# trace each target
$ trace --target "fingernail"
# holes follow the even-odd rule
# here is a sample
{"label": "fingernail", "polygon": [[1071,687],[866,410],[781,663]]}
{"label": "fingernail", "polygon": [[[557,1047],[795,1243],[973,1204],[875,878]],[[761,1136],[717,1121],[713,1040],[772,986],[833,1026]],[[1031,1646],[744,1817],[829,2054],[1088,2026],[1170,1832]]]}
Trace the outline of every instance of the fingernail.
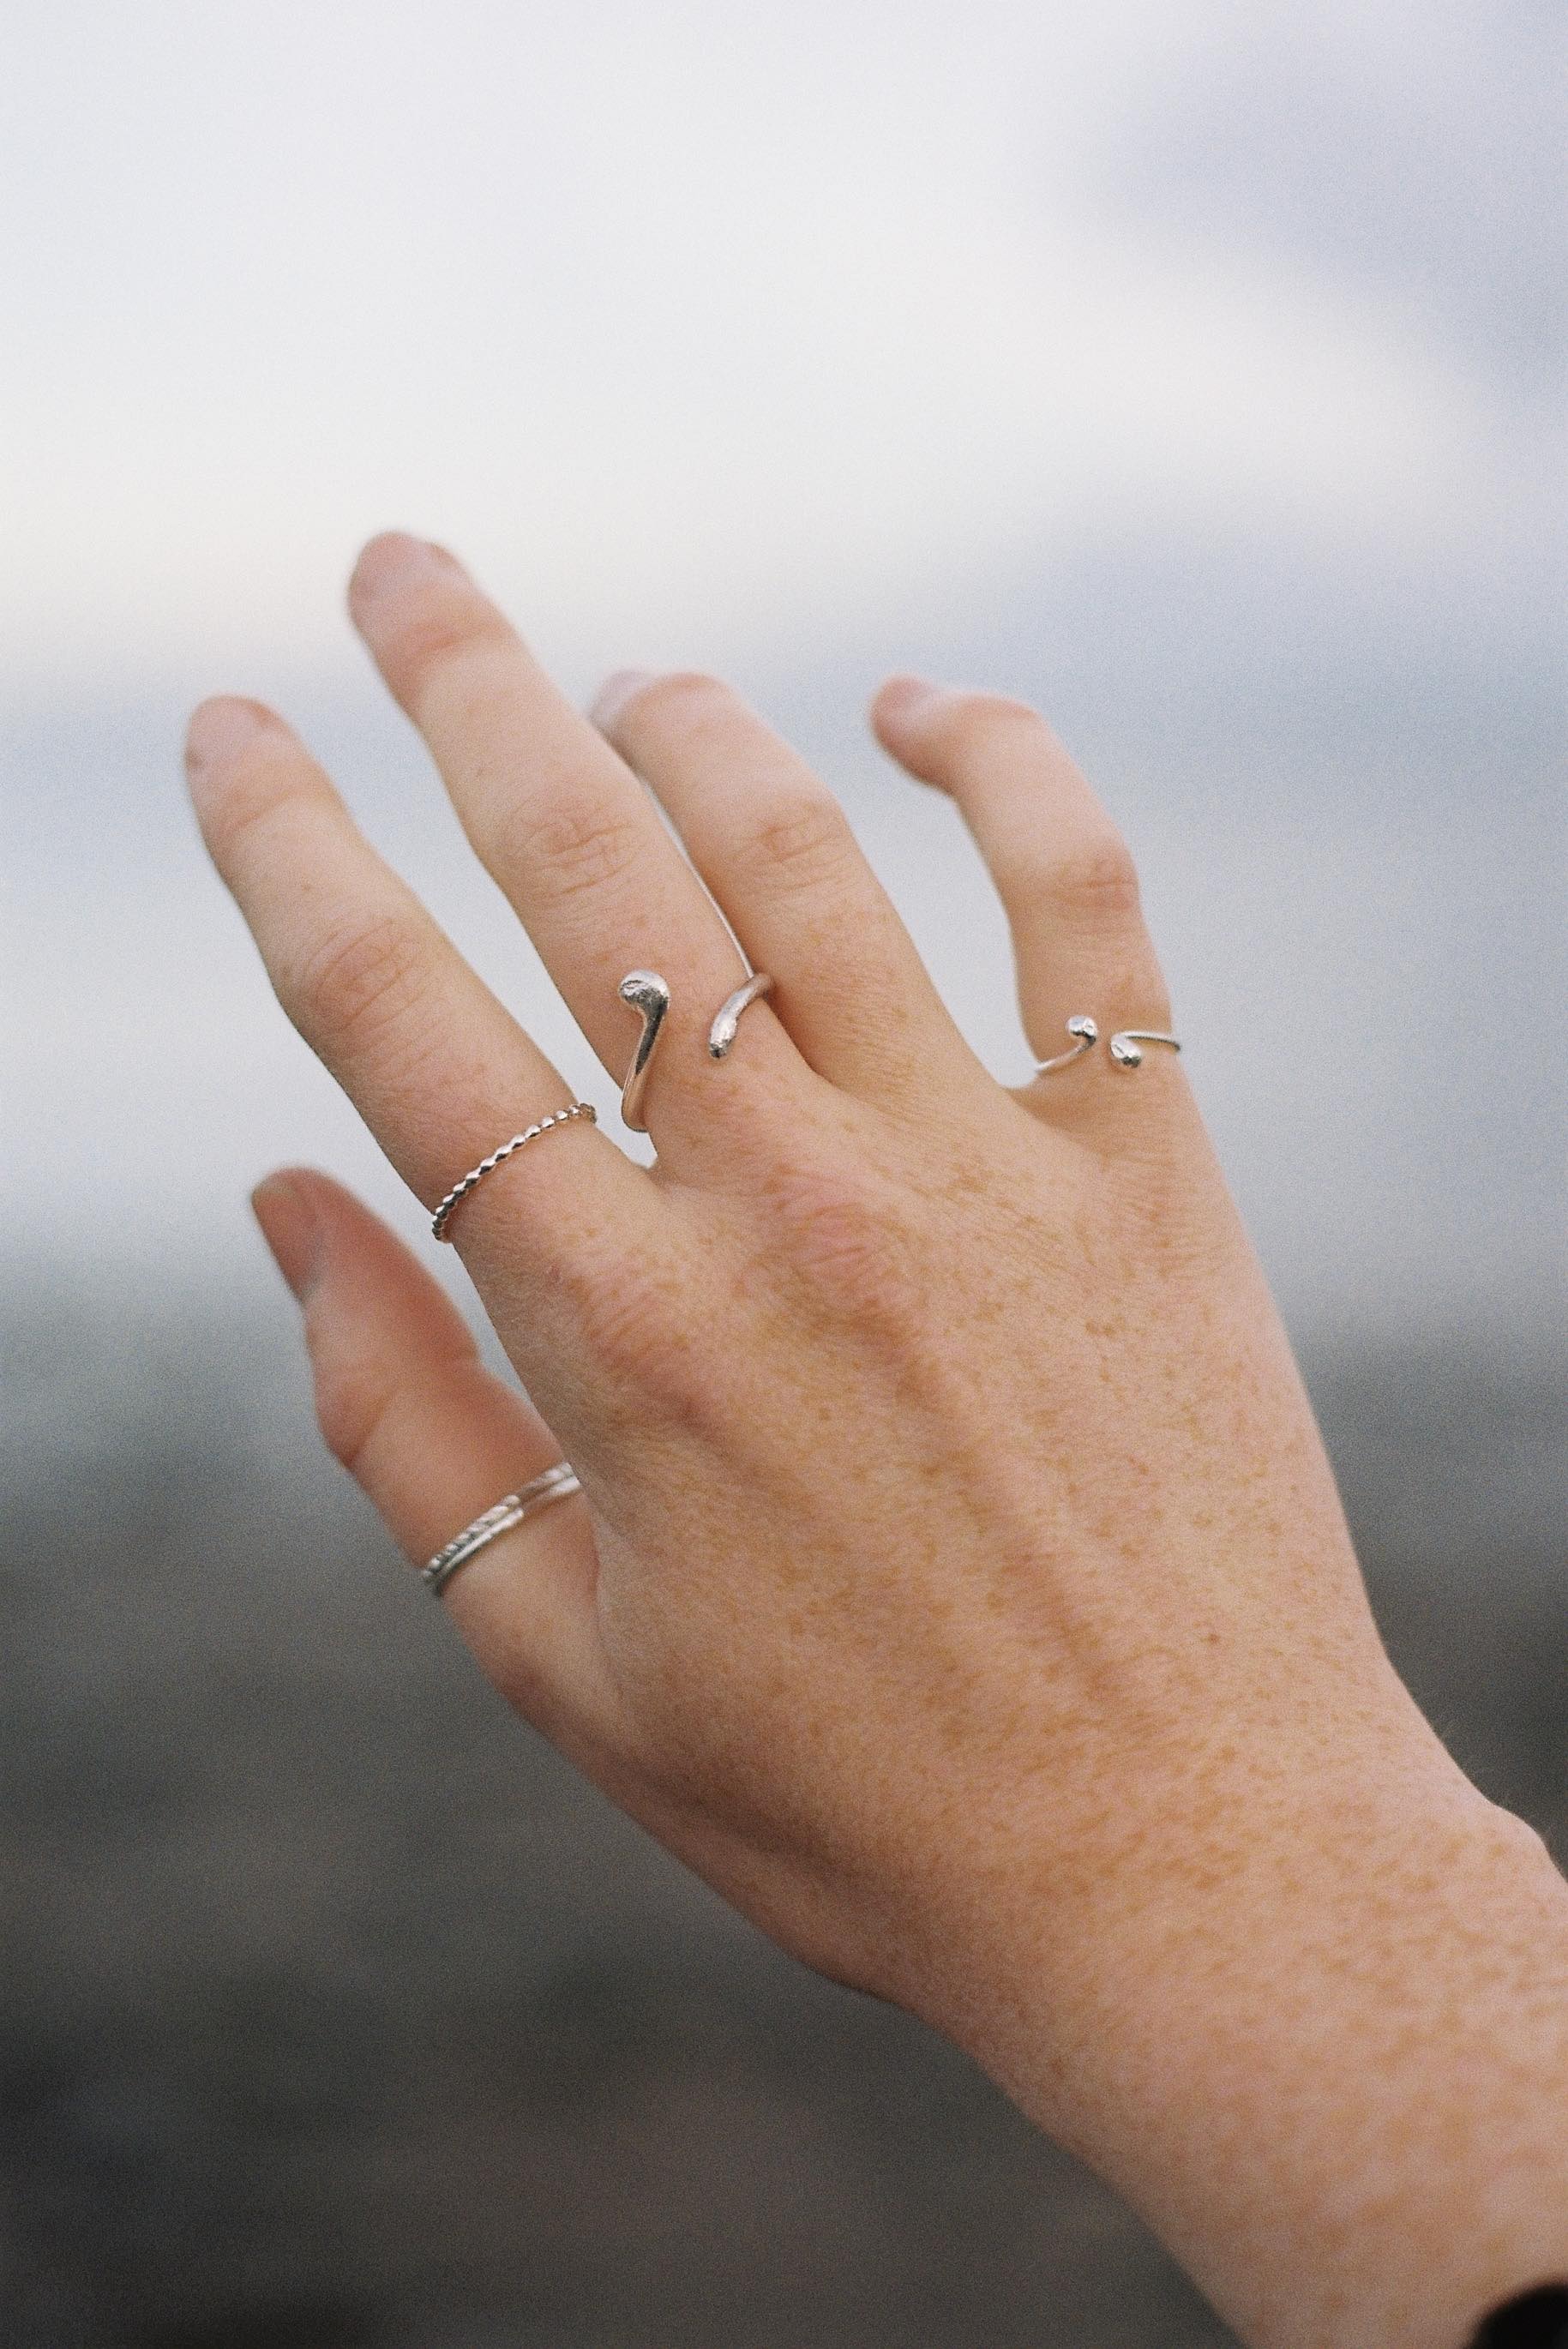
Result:
{"label": "fingernail", "polygon": [[910,721],[930,713],[941,703],[953,698],[952,689],[910,675],[892,678],[881,688],[876,698],[877,713],[880,719],[898,724]]}
{"label": "fingernail", "polygon": [[273,722],[272,713],[263,706],[240,697],[222,696],[204,700],[192,714],[188,726],[185,748],[186,767],[193,778],[230,764],[246,744],[265,727]]}
{"label": "fingernail", "polygon": [[276,1174],[268,1177],[252,1193],[252,1206],[262,1233],[284,1280],[298,1301],[304,1304],[318,1275],[322,1250],[322,1233],[318,1217],[304,1188],[286,1175]]}
{"label": "fingernail", "polygon": [[467,577],[458,559],[443,547],[408,533],[393,530],[372,538],[359,554],[349,583],[349,602],[356,611],[366,610],[394,588],[413,582],[422,574],[438,572]]}
{"label": "fingernail", "polygon": [[606,732],[634,698],[655,680],[653,673],[633,668],[615,671],[603,683],[591,706],[589,713],[593,723]]}

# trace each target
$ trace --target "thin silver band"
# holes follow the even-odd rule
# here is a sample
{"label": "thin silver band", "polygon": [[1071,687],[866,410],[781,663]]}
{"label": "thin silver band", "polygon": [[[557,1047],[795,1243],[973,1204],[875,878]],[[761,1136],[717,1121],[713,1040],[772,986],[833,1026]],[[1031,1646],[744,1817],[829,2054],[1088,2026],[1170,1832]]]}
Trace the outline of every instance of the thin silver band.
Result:
{"label": "thin silver band", "polygon": [[447,1226],[456,1207],[481,1180],[511,1155],[552,1128],[582,1117],[595,1124],[597,1112],[592,1104],[580,1100],[538,1122],[514,1136],[463,1176],[444,1197],[432,1216],[432,1237],[439,1242],[448,1239]]}
{"label": "thin silver band", "polygon": [[581,1484],[570,1464],[562,1460],[490,1507],[446,1544],[419,1571],[421,1578],[433,1596],[438,1597],[454,1574],[489,1544],[542,1509],[581,1491]]}
{"label": "thin silver band", "polygon": [[[1128,1030],[1115,1032],[1109,1038],[1109,1048],[1114,1066],[1129,1070],[1141,1065],[1144,1055],[1140,1046],[1149,1043],[1160,1043],[1179,1051],[1182,1049],[1179,1039],[1170,1033]],[[1089,1050],[1099,1039],[1099,1024],[1089,1015],[1074,1015],[1066,1021],[1067,1032],[1073,1040],[1069,1050],[1045,1061],[1035,1061],[1036,1074],[1044,1075],[1067,1068]]]}

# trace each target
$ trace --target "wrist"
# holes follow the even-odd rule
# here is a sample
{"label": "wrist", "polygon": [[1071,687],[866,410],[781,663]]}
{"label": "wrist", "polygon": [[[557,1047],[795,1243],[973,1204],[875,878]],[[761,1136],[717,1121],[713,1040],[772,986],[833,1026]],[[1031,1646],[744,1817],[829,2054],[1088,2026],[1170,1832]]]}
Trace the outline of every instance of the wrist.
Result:
{"label": "wrist", "polygon": [[1156,1805],[1101,1845],[1091,1884],[1057,1859],[1035,1874],[1020,1850],[1013,1899],[975,1907],[1006,1920],[983,1965],[985,1992],[919,2002],[1037,2121],[1124,2192],[1246,2339],[1272,2349],[1460,2344],[1485,2308],[1530,2282],[1568,2270],[1568,2155],[1559,2121],[1568,2099],[1568,1889],[1532,1830],[1480,1796],[1421,1725],[1294,1768],[1205,1769],[1186,1801]]}

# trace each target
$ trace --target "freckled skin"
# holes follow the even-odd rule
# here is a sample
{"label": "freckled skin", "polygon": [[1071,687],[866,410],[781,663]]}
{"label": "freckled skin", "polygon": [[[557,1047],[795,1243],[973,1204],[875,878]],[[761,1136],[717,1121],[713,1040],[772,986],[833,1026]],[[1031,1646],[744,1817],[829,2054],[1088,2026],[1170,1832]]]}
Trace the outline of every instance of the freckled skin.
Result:
{"label": "freckled skin", "polygon": [[[372,543],[355,578],[354,614],[389,684],[429,741],[471,840],[517,907],[608,1071],[630,1050],[618,977],[640,963],[672,985],[645,1103],[659,1160],[644,1173],[583,1123],[522,1150],[464,1200],[452,1234],[530,1400],[486,1376],[451,1307],[387,1232],[326,1178],[298,1173],[262,1188],[257,1213],[304,1310],[324,1432],[418,1560],[511,1485],[564,1452],[585,1491],[484,1550],[449,1588],[449,1610],[497,1685],[613,1797],[787,1948],[835,1978],[909,2006],[973,2052],[1033,2116],[1120,2187],[1259,2349],[1454,2349],[1484,2306],[1568,2264],[1568,1892],[1537,1840],[1465,1781],[1397,1680],[1377,1638],[1330,1469],[1291,1351],[1174,1053],[1117,1072],[1104,1050],[1009,1094],[958,1037],[824,788],[725,688],[696,677],[642,683],[594,732],[562,698],[450,556],[395,538]],[[251,921],[279,995],[427,1201],[564,1084],[356,834],[320,772],[270,712],[220,702],[192,725],[192,786],[211,852]],[[876,716],[886,746],[958,803],[1000,884],[1037,1047],[1073,1012],[1164,1030],[1171,1016],[1125,847],[1039,718],[997,697],[888,692]],[[734,950],[623,760],[651,783],[775,993],[748,1009],[721,1071],[706,1058],[705,1022],[735,985]]]}

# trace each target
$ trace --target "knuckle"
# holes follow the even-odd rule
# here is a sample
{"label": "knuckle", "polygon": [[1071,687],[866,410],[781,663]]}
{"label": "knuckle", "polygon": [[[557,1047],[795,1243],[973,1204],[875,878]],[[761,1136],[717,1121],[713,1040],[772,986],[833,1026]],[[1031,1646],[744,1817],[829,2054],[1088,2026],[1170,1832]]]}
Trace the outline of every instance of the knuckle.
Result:
{"label": "knuckle", "polygon": [[714,1343],[711,1315],[703,1307],[701,1276],[691,1264],[671,1260],[657,1264],[629,1262],[623,1252],[602,1245],[562,1273],[574,1354],[585,1367],[585,1397],[603,1424],[613,1423],[628,1442],[676,1426],[718,1428],[732,1410],[731,1379],[724,1350]]}
{"label": "knuckle", "polygon": [[310,771],[286,740],[263,735],[245,747],[223,779],[222,788],[209,801],[203,814],[203,831],[213,855],[222,866],[228,864],[250,833],[266,827],[279,813],[310,797]]}
{"label": "knuckle", "polygon": [[520,869],[540,871],[554,896],[562,900],[612,884],[634,869],[645,844],[642,825],[634,817],[601,804],[567,799],[545,808],[521,812],[515,819],[511,851]]}
{"label": "knuckle", "polygon": [[1118,1014],[1114,1024],[1164,1029],[1170,1026],[1172,1015],[1169,992],[1153,954],[1130,956],[1109,968],[1101,989],[1101,999]]}
{"label": "knuckle", "polygon": [[578,1336],[589,1357],[615,1387],[634,1389],[652,1401],[665,1388],[676,1355],[685,1315],[669,1285],[651,1269],[629,1263],[618,1253],[609,1261],[585,1260],[571,1279]]}
{"label": "knuckle", "polygon": [[470,659],[509,640],[511,632],[500,615],[469,590],[443,584],[408,594],[387,626],[379,648],[381,660],[401,700],[416,709],[437,686],[459,674]]}
{"label": "knuckle", "polygon": [[776,803],[755,822],[748,843],[749,858],[769,881],[788,887],[812,888],[834,878],[842,871],[853,845],[848,823],[837,803],[825,793],[795,795]]}
{"label": "knuckle", "polygon": [[778,1179],[773,1189],[774,1230],[798,1277],[838,1315],[861,1322],[886,1323],[918,1307],[919,1284],[913,1247],[902,1206],[888,1197],[885,1186],[860,1170],[820,1163],[795,1165]]}
{"label": "knuckle", "polygon": [[661,730],[671,726],[682,726],[729,703],[731,691],[719,678],[697,670],[679,670],[662,674],[640,688],[635,697],[636,721],[640,729],[648,722]]}
{"label": "knuckle", "polygon": [[389,915],[345,926],[333,932],[308,959],[292,990],[314,1030],[338,1040],[362,1041],[386,1029],[416,1001],[422,988],[425,965],[424,947],[416,930],[404,917]]}
{"label": "knuckle", "polygon": [[949,744],[956,752],[980,754],[1007,740],[1022,737],[1026,744],[1044,746],[1055,740],[1042,715],[1030,705],[1016,698],[996,693],[969,692],[954,696],[944,716]]}
{"label": "knuckle", "polygon": [[362,1482],[368,1455],[379,1433],[388,1425],[397,1389],[377,1364],[335,1357],[317,1363],[315,1382],[315,1413],[321,1434],[329,1453],[350,1475]]}
{"label": "knuckle", "polygon": [[1140,899],[1137,864],[1120,833],[1109,828],[1051,860],[1049,877],[1052,893],[1060,898],[1078,902],[1100,914],[1130,916],[1139,913]]}

